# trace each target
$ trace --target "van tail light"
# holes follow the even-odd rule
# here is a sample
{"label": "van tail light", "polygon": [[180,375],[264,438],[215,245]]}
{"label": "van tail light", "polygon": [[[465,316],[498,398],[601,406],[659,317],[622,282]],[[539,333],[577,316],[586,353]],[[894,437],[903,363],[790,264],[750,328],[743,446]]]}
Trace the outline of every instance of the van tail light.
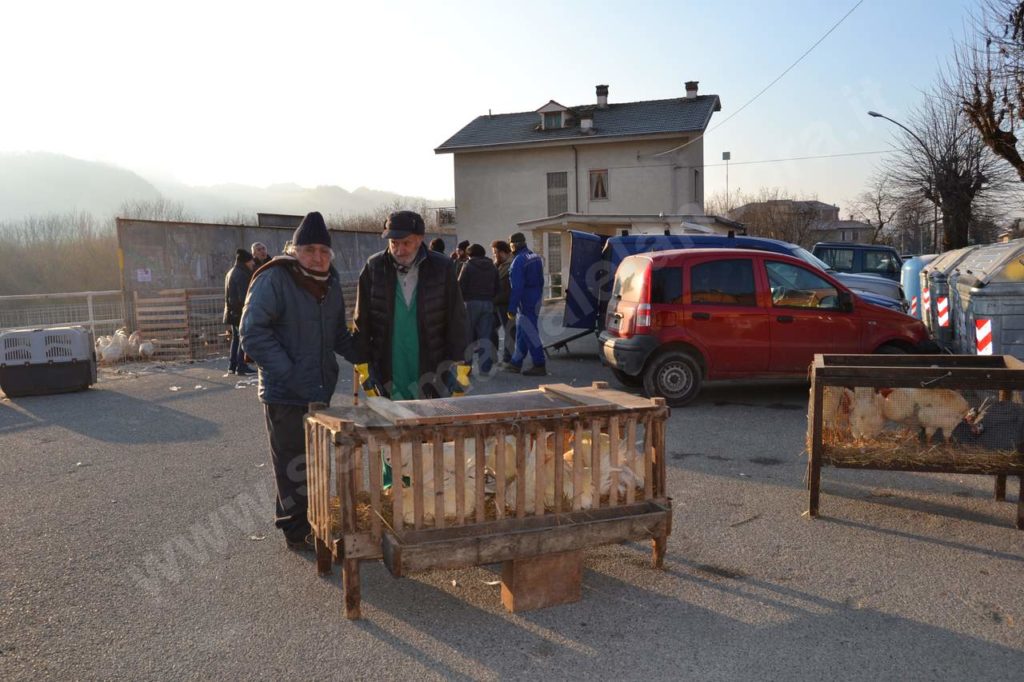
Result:
{"label": "van tail light", "polygon": [[637,306],[635,320],[635,325],[636,333],[642,333],[650,330],[652,322],[652,316],[651,305],[647,303],[642,303]]}

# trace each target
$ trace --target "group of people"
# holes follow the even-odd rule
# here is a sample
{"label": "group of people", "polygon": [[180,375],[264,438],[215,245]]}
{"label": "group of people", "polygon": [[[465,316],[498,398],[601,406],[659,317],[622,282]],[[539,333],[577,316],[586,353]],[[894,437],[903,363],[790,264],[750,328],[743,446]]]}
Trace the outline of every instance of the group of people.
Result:
{"label": "group of people", "polygon": [[[487,257],[483,245],[460,242],[452,256],[467,312],[471,353],[477,356],[481,373],[490,373],[497,357],[499,343],[498,330],[504,330],[504,340],[501,362],[506,371],[532,376],[547,376],[545,358],[539,337],[538,320],[543,291],[543,264],[541,258],[527,247],[525,236],[517,231],[508,241],[496,240],[491,243],[491,258]],[[527,354],[531,357],[532,367],[524,370],[523,365]],[[443,243],[435,240],[431,247],[443,249]]]}
{"label": "group of people", "polygon": [[[489,373],[497,344],[494,322],[499,314],[506,329],[505,351],[508,371],[520,372],[527,353],[533,358],[533,368],[523,374],[547,374],[537,326],[544,278],[541,258],[528,249],[522,233],[492,245],[493,263],[480,245],[464,244],[462,256],[451,258],[424,244],[424,218],[412,211],[392,212],[383,225],[387,248],[369,257],[359,276],[352,332],[347,324],[339,274],[333,265],[332,237],[320,212],[307,213],[280,256],[270,259],[263,243],[236,252],[235,266],[226,274],[224,323],[232,328],[230,373],[251,374],[250,358],[259,368],[259,398],[263,405],[277,488],[276,525],[284,534],[288,548],[298,551],[313,550],[307,516],[304,418],[310,403],[329,403],[339,379],[338,354],[363,371],[364,385],[393,400],[447,397],[464,390],[466,360],[480,355],[480,371]],[[513,335],[516,340],[514,352],[508,346]],[[515,334],[509,333],[514,318]]]}

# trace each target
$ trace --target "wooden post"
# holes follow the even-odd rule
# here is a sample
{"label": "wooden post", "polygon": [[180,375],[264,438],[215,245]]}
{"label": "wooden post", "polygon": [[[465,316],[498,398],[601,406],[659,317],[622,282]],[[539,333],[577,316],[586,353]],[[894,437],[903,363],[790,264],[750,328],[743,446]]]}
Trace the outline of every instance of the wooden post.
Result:
{"label": "wooden post", "polygon": [[502,579],[502,602],[510,612],[519,612],[576,602],[581,599],[583,552],[578,550],[507,561],[503,562]]}
{"label": "wooden post", "polygon": [[555,451],[553,456],[554,464],[553,478],[554,496],[554,512],[559,514],[562,510],[562,504],[564,492],[564,440],[565,434],[563,421],[559,420],[556,424],[553,438]]}
{"label": "wooden post", "polygon": [[659,536],[652,539],[652,566],[656,569],[662,569],[667,548],[667,536]]}
{"label": "wooden post", "polygon": [[[466,461],[464,432],[459,429],[454,435],[455,499],[455,525],[462,525],[465,521],[465,487]],[[479,469],[478,475],[483,477],[483,470]]]}
{"label": "wooden post", "polygon": [[433,481],[435,528],[444,529],[445,524],[444,475],[445,471],[444,464],[444,450],[441,429],[434,430],[432,441]]}
{"label": "wooden post", "polygon": [[380,448],[380,443],[375,437],[370,436],[368,442],[369,489],[371,504],[370,514],[372,538],[379,543],[382,533],[381,514],[383,510],[381,498],[381,493],[383,484],[382,477],[382,468]]}
{"label": "wooden post", "polygon": [[1016,528],[1019,529],[1024,530],[1024,475],[1018,476],[1018,496],[1017,511]]}
{"label": "wooden post", "polygon": [[484,431],[478,427],[474,429],[474,436],[476,471],[475,490],[476,504],[476,519],[477,523],[482,523],[486,520],[485,495],[485,467],[486,461],[485,442]]}
{"label": "wooden post", "polygon": [[330,574],[332,567],[332,558],[330,549],[324,541],[315,533],[314,538],[316,553],[317,571],[320,576]]}
{"label": "wooden post", "polygon": [[820,477],[823,442],[822,437],[823,433],[822,428],[823,424],[822,405],[824,386],[816,380],[814,367],[811,371],[811,379],[813,388],[812,419],[812,436],[808,470],[809,504],[808,513],[811,518],[818,516],[819,500]]}
{"label": "wooden post", "polygon": [[505,446],[505,432],[501,429],[497,429],[495,433],[496,440],[495,459],[495,469],[496,487],[495,494],[496,516],[499,520],[505,518],[505,491],[506,487]]}
{"label": "wooden post", "polygon": [[361,595],[360,584],[359,563],[359,559],[345,559],[342,563],[342,577],[345,605],[345,615],[348,620],[355,620],[361,618]]}
{"label": "wooden post", "polygon": [[995,476],[994,483],[994,499],[997,501],[1005,501],[1006,497],[1006,475],[1001,474]]}

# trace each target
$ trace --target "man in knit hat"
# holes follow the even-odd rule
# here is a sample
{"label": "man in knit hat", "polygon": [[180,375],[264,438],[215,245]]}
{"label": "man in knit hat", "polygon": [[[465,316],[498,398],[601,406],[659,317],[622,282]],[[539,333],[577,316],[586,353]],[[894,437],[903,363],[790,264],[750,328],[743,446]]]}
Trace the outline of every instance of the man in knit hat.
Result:
{"label": "man in knit hat", "polygon": [[413,211],[398,211],[390,214],[385,222],[382,236],[387,242],[387,248],[369,258],[359,277],[355,320],[359,356],[368,359],[371,378],[392,400],[442,397],[457,391],[455,365],[464,360],[468,344],[466,313],[452,261],[440,253],[428,250],[423,242],[425,227],[422,217]]}
{"label": "man in knit hat", "polygon": [[307,214],[295,231],[286,255],[273,259],[254,276],[249,288],[241,323],[242,340],[246,353],[257,363],[259,370],[259,399],[263,402],[277,489],[276,526],[282,530],[289,548],[298,551],[311,550],[313,546],[307,514],[304,419],[310,402],[330,403],[340,373],[335,352],[351,362],[356,362],[354,341],[346,325],[344,303],[338,273],[331,263],[334,257],[330,235],[320,212]]}
{"label": "man in knit hat", "polygon": [[236,374],[243,375],[252,374],[253,370],[246,364],[240,341],[239,327],[247,289],[254,269],[254,257],[247,251],[241,248],[236,250],[235,264],[228,272],[225,277],[225,304],[222,323],[230,327],[231,339],[229,361],[229,374]]}

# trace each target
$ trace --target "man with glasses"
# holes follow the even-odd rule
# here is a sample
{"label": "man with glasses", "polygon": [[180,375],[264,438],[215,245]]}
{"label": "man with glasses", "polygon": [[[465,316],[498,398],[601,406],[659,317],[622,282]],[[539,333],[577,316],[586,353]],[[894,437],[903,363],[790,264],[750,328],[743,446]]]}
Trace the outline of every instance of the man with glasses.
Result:
{"label": "man with glasses", "polygon": [[330,235],[320,212],[307,214],[295,232],[285,255],[274,259],[254,276],[249,288],[241,323],[242,342],[246,352],[259,366],[258,397],[263,402],[277,489],[276,526],[282,530],[289,548],[296,551],[313,551],[307,512],[304,418],[309,402],[329,403],[338,381],[339,368],[335,352],[351,362],[356,361],[354,340],[346,325],[344,303],[338,273],[331,263],[334,257]]}
{"label": "man with glasses", "polygon": [[368,359],[369,382],[393,400],[443,397],[459,391],[457,365],[465,359],[468,343],[466,313],[452,260],[437,252],[428,250],[424,242],[425,225],[421,215],[412,211],[398,211],[390,214],[385,222],[382,237],[387,240],[387,248],[369,258],[359,277],[357,300],[354,316],[357,333],[358,356]]}

